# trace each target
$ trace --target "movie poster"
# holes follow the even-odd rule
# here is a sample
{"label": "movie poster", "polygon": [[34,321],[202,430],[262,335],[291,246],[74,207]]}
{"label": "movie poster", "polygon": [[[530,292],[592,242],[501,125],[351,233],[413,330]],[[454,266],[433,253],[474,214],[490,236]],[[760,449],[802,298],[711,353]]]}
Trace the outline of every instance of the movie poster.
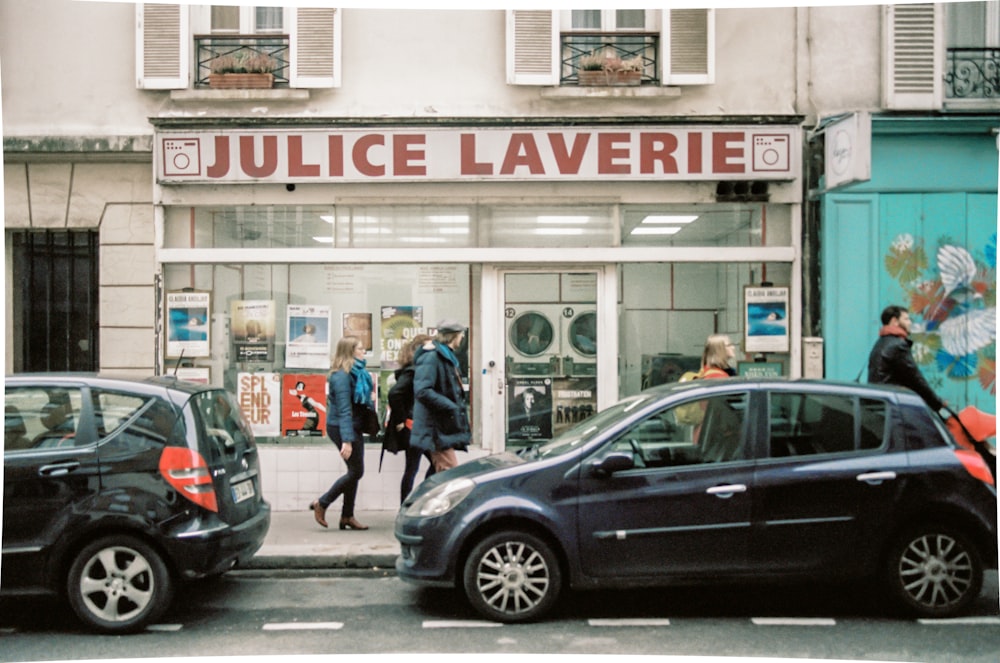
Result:
{"label": "movie poster", "polygon": [[284,374],[282,378],[283,382],[282,415],[281,423],[282,435],[289,437],[316,437],[325,435],[326,409],[326,390],[327,378],[325,374]]}
{"label": "movie poster", "polygon": [[548,378],[515,378],[510,381],[508,393],[508,440],[518,440],[523,441],[552,439],[553,433],[552,381]]}
{"label": "movie poster", "polygon": [[248,421],[255,436],[268,437],[277,437],[280,433],[281,377],[276,373],[254,373],[240,372],[237,376],[237,399],[241,409]]}
{"label": "movie poster", "polygon": [[285,366],[289,368],[307,368],[327,370],[330,366],[331,358],[330,335],[331,310],[328,305],[287,305],[287,338]]}
{"label": "movie poster", "polygon": [[553,433],[558,434],[575,424],[587,419],[596,413],[596,395],[597,391],[596,378],[592,377],[569,377],[553,380],[553,398],[554,420]]}
{"label": "movie poster", "polygon": [[273,350],[275,338],[275,303],[271,300],[236,300],[231,303],[231,331],[236,361],[273,361]]}
{"label": "movie poster", "polygon": [[210,292],[175,291],[168,292],[166,300],[168,333],[167,334],[166,357],[210,357],[209,335],[210,319]]}
{"label": "movie poster", "polygon": [[744,291],[745,330],[744,349],[745,353],[764,352],[790,352],[789,310],[789,287],[763,287],[745,286]]}
{"label": "movie poster", "polygon": [[372,325],[372,315],[369,313],[343,313],[343,336],[349,336],[360,339],[365,347],[367,353],[371,353],[373,348]]}
{"label": "movie poster", "polygon": [[426,333],[423,323],[423,306],[381,306],[381,340],[380,363],[381,368],[387,370],[394,370],[400,367],[399,355],[402,348],[420,333]]}

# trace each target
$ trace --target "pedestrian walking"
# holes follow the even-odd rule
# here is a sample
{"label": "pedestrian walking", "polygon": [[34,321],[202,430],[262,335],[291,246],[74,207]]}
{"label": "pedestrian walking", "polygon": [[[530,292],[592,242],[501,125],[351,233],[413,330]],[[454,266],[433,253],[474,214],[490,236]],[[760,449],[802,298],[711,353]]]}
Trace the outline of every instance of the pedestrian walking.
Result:
{"label": "pedestrian walking", "polygon": [[356,337],[344,336],[337,344],[328,380],[327,413],[326,432],[338,449],[347,466],[347,473],[339,477],[327,491],[309,506],[317,523],[326,528],[325,511],[341,494],[343,499],[339,529],[368,530],[355,518],[354,511],[358,484],[364,473],[364,434],[372,432],[366,429],[373,417],[377,423],[373,403],[374,386],[372,378],[366,369],[365,354],[365,345]]}
{"label": "pedestrian walking", "polygon": [[702,355],[702,366],[699,378],[724,378],[736,376],[736,372],[730,364],[735,356],[735,346],[728,335],[722,334],[712,334],[707,338]]}
{"label": "pedestrian walking", "polygon": [[437,327],[437,335],[416,360],[414,378],[414,393],[415,397],[413,423],[410,441],[411,446],[430,452],[435,471],[444,471],[457,465],[456,450],[466,450],[471,437],[465,394],[459,369],[459,361],[454,351],[461,345],[465,332],[465,326],[454,320],[442,320]]}
{"label": "pedestrian walking", "polygon": [[402,348],[400,355],[401,366],[395,371],[395,383],[388,393],[387,397],[390,408],[390,415],[386,434],[395,436],[395,448],[403,451],[405,456],[405,466],[400,485],[400,504],[404,501],[411,491],[422,459],[426,457],[430,465],[424,479],[434,474],[434,467],[430,451],[415,447],[410,444],[411,431],[413,426],[415,364],[417,357],[424,352],[424,345],[431,341],[432,337],[426,334],[419,334]]}
{"label": "pedestrian walking", "polygon": [[936,394],[918,368],[912,356],[913,341],[909,338],[912,323],[908,310],[902,306],[889,305],[881,313],[882,326],[879,332],[879,336],[870,353],[868,363],[868,382],[903,386],[915,391],[936,412],[944,408],[946,402]]}

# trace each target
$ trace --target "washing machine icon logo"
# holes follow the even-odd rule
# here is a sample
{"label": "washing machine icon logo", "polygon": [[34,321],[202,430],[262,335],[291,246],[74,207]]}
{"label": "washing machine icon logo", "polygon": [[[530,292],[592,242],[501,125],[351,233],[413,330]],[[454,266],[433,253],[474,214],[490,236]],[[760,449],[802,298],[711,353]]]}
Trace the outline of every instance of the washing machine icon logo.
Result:
{"label": "washing machine icon logo", "polygon": [[167,177],[188,176],[201,176],[200,143],[199,138],[173,139],[165,138],[162,143],[163,161],[163,175]]}
{"label": "washing machine icon logo", "polygon": [[752,139],[752,166],[754,171],[776,171],[785,172],[790,170],[790,153],[789,136],[780,134],[753,134]]}

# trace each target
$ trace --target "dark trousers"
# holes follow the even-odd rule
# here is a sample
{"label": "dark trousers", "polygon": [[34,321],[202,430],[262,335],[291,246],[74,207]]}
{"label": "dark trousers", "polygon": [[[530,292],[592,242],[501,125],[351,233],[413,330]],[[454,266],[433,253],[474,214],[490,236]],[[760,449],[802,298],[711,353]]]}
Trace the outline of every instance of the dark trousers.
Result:
{"label": "dark trousers", "polygon": [[[354,510],[359,481],[364,473],[364,440],[358,440],[353,443],[351,456],[346,460],[347,473],[339,477],[333,484],[328,491],[319,498],[319,504],[325,509],[343,494],[343,502],[341,514],[341,518],[349,518],[354,516]],[[339,450],[342,442],[334,441]]]}
{"label": "dark trousers", "polygon": [[433,475],[435,471],[430,453],[411,446],[405,450],[405,467],[401,482],[400,504],[403,502],[412,490],[416,475],[418,472],[421,458],[426,458],[430,465],[425,475],[425,479]]}

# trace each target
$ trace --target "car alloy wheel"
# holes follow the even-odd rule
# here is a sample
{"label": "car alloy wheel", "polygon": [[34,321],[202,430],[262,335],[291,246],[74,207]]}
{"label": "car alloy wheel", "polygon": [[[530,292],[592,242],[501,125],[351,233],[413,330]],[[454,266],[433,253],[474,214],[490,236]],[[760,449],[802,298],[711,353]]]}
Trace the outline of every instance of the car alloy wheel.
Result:
{"label": "car alloy wheel", "polygon": [[983,583],[983,565],[977,550],[963,534],[944,527],[926,527],[913,530],[898,538],[889,558],[888,578],[891,590],[901,605],[909,611],[924,617],[947,617],[960,612],[978,596]]}
{"label": "car alloy wheel", "polygon": [[73,610],[82,621],[95,628],[108,633],[120,633],[138,630],[163,613],[171,602],[172,586],[169,573],[159,554],[147,544],[131,536],[108,536],[97,540],[84,547],[74,560],[67,578],[68,596]]}
{"label": "car alloy wheel", "polygon": [[490,535],[476,545],[467,558],[464,569],[464,590],[471,604],[482,615],[492,620],[510,623],[528,621],[539,617],[551,609],[558,597],[561,587],[561,575],[557,560],[550,547],[538,537],[524,532],[505,531]]}

